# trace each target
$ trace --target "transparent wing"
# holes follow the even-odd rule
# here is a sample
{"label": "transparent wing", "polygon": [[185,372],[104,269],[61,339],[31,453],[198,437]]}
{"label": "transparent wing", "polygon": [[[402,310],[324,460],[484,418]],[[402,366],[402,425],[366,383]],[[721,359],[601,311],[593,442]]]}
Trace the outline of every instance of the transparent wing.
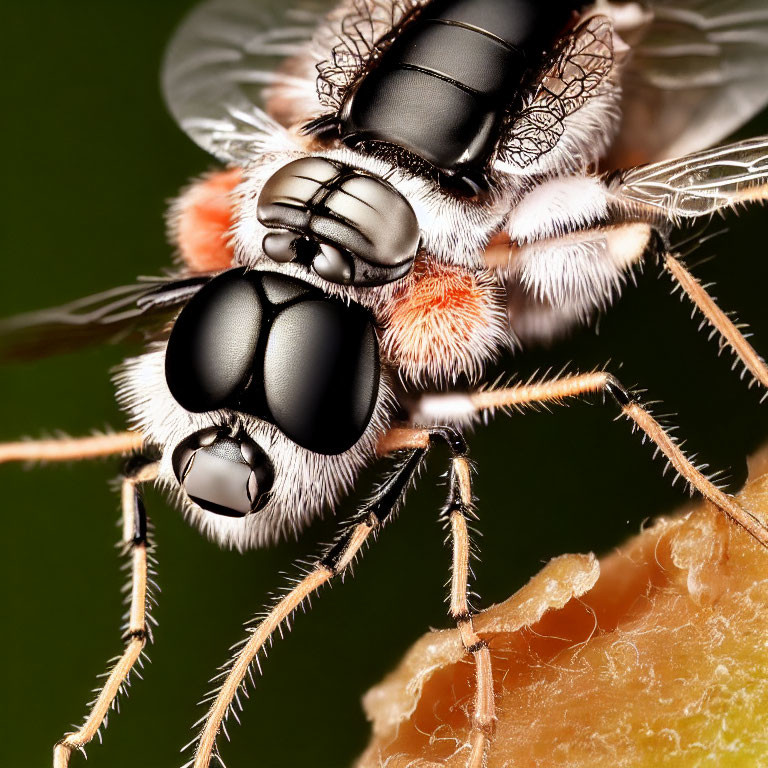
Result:
{"label": "transparent wing", "polygon": [[337,113],[341,110],[346,93],[364,72],[373,58],[377,58],[388,45],[407,16],[432,0],[343,0],[328,20],[324,42],[329,44],[330,50],[324,51],[324,57],[317,63],[319,97],[322,104]]}
{"label": "transparent wing", "polygon": [[751,201],[768,199],[768,137],[764,136],[700,152],[679,159],[643,166],[618,174],[610,186],[612,192],[624,200],[655,209],[671,220],[695,218],[712,214],[719,210]]}
{"label": "transparent wing", "polygon": [[[618,32],[633,50],[623,74],[622,125],[606,167],[620,168],[689,154],[720,142],[768,104],[768,3],[764,0],[646,0],[644,11],[640,13],[640,5],[612,3]],[[627,7],[635,7],[636,13],[626,13]]]}
{"label": "transparent wing", "polygon": [[156,330],[172,319],[179,308],[211,278],[208,274],[185,279],[147,278],[136,284],[116,288],[57,307],[0,320],[0,362],[38,359],[50,355],[71,351],[95,344],[135,338],[139,339],[152,330]]}
{"label": "transparent wing", "polygon": [[162,86],[169,109],[181,127],[198,145],[226,163],[244,163],[264,144],[268,144],[284,130],[275,114],[280,108],[269,109],[267,104],[277,87],[288,93],[295,91],[297,99],[305,99],[313,95],[307,91],[315,88],[312,60],[306,66],[292,65],[292,61],[308,54],[309,44],[318,21],[331,4],[326,0],[286,0],[282,2],[258,0],[208,0],[195,8],[183,21],[170,42],[163,65]]}
{"label": "transparent wing", "polygon": [[549,65],[542,73],[538,82],[521,109],[510,116],[504,129],[498,149],[497,167],[503,170],[505,164],[525,170],[554,150],[561,142],[566,131],[566,121],[584,107],[611,87],[610,78],[614,67],[613,32],[610,22],[604,17],[596,16],[588,20],[561,41]]}

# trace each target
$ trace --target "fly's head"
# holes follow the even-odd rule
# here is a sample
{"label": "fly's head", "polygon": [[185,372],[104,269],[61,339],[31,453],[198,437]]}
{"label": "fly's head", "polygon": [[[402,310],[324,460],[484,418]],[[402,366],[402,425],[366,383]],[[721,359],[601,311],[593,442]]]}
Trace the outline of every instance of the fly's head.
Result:
{"label": "fly's head", "polygon": [[176,319],[167,341],[143,356],[128,362],[120,376],[120,395],[138,428],[162,449],[161,480],[181,501],[194,522],[222,543],[242,548],[264,544],[300,527],[325,506],[335,502],[372,455],[385,418],[387,386],[382,378],[375,324],[371,313],[362,306],[333,297],[305,282],[280,274],[235,268],[212,279],[187,304]]}

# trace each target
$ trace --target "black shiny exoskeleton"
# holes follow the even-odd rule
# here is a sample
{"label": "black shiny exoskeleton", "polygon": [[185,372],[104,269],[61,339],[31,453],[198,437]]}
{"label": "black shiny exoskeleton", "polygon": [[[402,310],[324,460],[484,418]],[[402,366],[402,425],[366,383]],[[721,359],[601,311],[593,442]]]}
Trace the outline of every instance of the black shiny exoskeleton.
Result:
{"label": "black shiny exoskeleton", "polygon": [[170,336],[165,359],[166,378],[171,394],[182,407],[192,412],[207,412],[226,408],[267,421],[303,448],[322,454],[339,454],[358,442],[369,423],[379,391],[379,354],[372,316],[361,306],[330,297],[306,283],[282,275],[237,268],[215,277],[190,300],[178,317]]}
{"label": "black shiny exoskeleton", "polygon": [[197,432],[181,442],[174,451],[172,461],[174,472],[179,483],[192,501],[208,511],[230,517],[240,517],[259,510],[267,501],[274,478],[274,469],[267,455],[243,432],[235,428],[215,427]]}
{"label": "black shiny exoskeleton", "polygon": [[[368,427],[379,392],[379,358],[372,316],[361,307],[328,296],[304,282],[276,274],[233,269],[213,279],[193,297],[175,322],[166,351],[166,379],[173,397],[187,411],[202,413],[226,409],[267,421],[300,447],[321,454],[340,454],[354,446]],[[482,182],[504,121],[512,112],[532,73],[539,72],[553,43],[569,23],[574,0],[434,0],[408,14],[390,40],[379,41],[379,54],[346,94],[334,122],[342,142],[374,153],[395,151],[453,181],[459,194],[474,194]],[[421,243],[420,224],[410,203],[387,179],[339,159],[304,157],[288,162],[272,174],[261,190],[255,215],[266,231],[262,241],[263,253],[276,263],[295,263],[331,283],[368,287],[383,285],[404,278],[411,270]],[[226,515],[246,515],[262,507],[275,478],[271,459],[236,425],[203,429],[182,442],[173,453],[173,471],[190,499],[207,510]]]}
{"label": "black shiny exoskeleton", "polygon": [[258,201],[257,214],[259,221],[270,230],[263,240],[263,252],[276,263],[297,262],[311,269],[323,279],[336,283],[363,286],[381,285],[399,279],[410,271],[419,246],[420,236],[418,221],[408,202],[393,186],[384,180],[339,162],[317,157],[307,157],[290,162],[274,173],[263,187]]}
{"label": "black shiny exoskeleton", "polygon": [[470,179],[481,177],[493,149],[504,114],[519,95],[528,70],[539,65],[546,50],[567,24],[572,10],[579,4],[565,0],[435,0],[406,24],[393,43],[385,49],[379,61],[348,94],[338,116],[341,139],[350,146],[382,144],[404,149],[451,177]]}

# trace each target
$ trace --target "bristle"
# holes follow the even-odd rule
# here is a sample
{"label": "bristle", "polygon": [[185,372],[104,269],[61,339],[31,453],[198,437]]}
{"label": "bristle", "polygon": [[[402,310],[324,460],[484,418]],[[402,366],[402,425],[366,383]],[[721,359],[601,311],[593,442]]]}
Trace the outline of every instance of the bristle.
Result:
{"label": "bristle", "polygon": [[327,108],[336,113],[340,110],[347,91],[359,78],[374,57],[381,54],[383,41],[390,40],[392,31],[407,16],[420,6],[426,4],[425,0],[347,0],[328,18],[327,28],[320,31],[324,38],[330,38],[330,55],[317,64],[318,78],[317,84],[320,101]]}

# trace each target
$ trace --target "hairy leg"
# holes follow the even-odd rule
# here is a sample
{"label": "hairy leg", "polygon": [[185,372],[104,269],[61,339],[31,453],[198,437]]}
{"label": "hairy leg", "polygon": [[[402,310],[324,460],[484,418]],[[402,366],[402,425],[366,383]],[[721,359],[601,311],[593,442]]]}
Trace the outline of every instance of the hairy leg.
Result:
{"label": "hairy leg", "polygon": [[488,741],[495,720],[490,655],[487,644],[475,634],[467,594],[470,546],[467,519],[472,513],[472,498],[469,466],[464,439],[452,429],[392,429],[379,444],[379,455],[397,452],[405,453],[402,462],[379,487],[372,498],[345,528],[335,544],[325,553],[296,585],[276,603],[261,622],[255,627],[223,676],[221,687],[212,694],[210,708],[202,721],[202,731],[195,740],[195,756],[188,764],[197,768],[208,768],[214,758],[223,765],[216,746],[220,731],[226,732],[226,722],[240,705],[239,694],[245,691],[253,663],[270,638],[312,594],[335,576],[342,574],[354,560],[371,535],[394,515],[428,450],[437,442],[445,442],[451,453],[451,475],[449,499],[444,513],[450,527],[453,544],[453,567],[450,612],[456,623],[465,648],[475,659],[477,684],[468,763],[469,768],[479,768],[484,764]]}
{"label": "hairy leg", "polygon": [[768,548],[768,527],[755,515],[743,507],[730,495],[723,492],[696,468],[679,446],[675,440],[617,379],[609,373],[599,372],[568,376],[540,382],[459,395],[425,395],[419,405],[420,415],[425,418],[441,417],[468,418],[479,412],[523,408],[530,405],[563,403],[571,398],[597,393],[609,393],[620,407],[623,415],[651,441],[666,458],[677,474],[730,518],[750,533],[759,543]]}
{"label": "hairy leg", "polygon": [[713,297],[708,294],[704,286],[688,271],[680,260],[668,253],[664,258],[664,266],[673,279],[702,315],[704,319],[721,338],[721,348],[728,347],[745,368],[759,384],[768,390],[768,367],[748,341],[740,329],[724,311],[719,308]]}
{"label": "hairy leg", "polygon": [[470,753],[467,764],[468,768],[480,768],[486,764],[487,751],[495,722],[495,703],[490,652],[487,642],[479,637],[475,631],[468,596],[468,584],[471,573],[470,563],[471,545],[467,519],[474,514],[471,484],[471,470],[466,455],[457,453],[452,457],[450,479],[450,493],[445,512],[451,533],[453,558],[450,600],[450,613],[456,623],[465,651],[473,656],[475,667],[475,694],[470,736]]}
{"label": "hairy leg", "polygon": [[117,433],[76,438],[66,437],[33,441],[23,441],[8,443],[0,443],[0,463],[19,461],[35,461],[46,462],[84,460],[114,455],[127,454],[140,449],[143,444],[143,437],[140,433],[127,431]]}
{"label": "hairy leg", "polygon": [[449,613],[456,623],[465,651],[473,657],[475,668],[475,696],[470,729],[468,768],[479,768],[484,765],[495,722],[495,703],[490,652],[486,641],[480,638],[475,631],[468,595],[468,585],[471,574],[470,559],[472,548],[469,532],[468,520],[474,516],[471,476],[471,470],[464,441],[456,432],[440,428],[415,429],[395,428],[386,433],[377,447],[380,455],[403,447],[411,448],[418,447],[425,449],[438,440],[446,441],[451,453],[449,494],[443,516],[449,529],[452,546],[452,566]]}
{"label": "hairy leg", "polygon": [[81,728],[75,732],[68,734],[54,746],[53,768],[67,768],[73,750],[84,751],[84,746],[90,742],[106,722],[109,712],[114,706],[117,697],[128,683],[131,671],[140,659],[150,635],[148,619],[148,586],[151,569],[151,548],[147,533],[147,520],[141,494],[141,485],[154,480],[157,474],[157,464],[142,464],[126,475],[122,484],[122,511],[123,529],[122,542],[125,552],[131,559],[131,584],[129,610],[123,637],[125,644],[124,651],[109,671],[105,683],[99,691]]}
{"label": "hairy leg", "polygon": [[404,459],[379,487],[372,498],[343,530],[337,540],[290,590],[274,604],[265,617],[251,630],[250,635],[237,652],[231,664],[223,675],[221,685],[212,695],[210,708],[202,720],[202,730],[192,743],[195,747],[194,758],[185,765],[197,768],[208,768],[214,758],[223,766],[217,747],[217,739],[222,729],[227,736],[226,723],[231,714],[236,715],[235,707],[240,708],[240,692],[245,693],[252,671],[252,665],[271,637],[313,593],[335,576],[342,574],[355,559],[370,536],[390,518],[400,504],[426,452],[425,448],[413,448],[407,452]]}

